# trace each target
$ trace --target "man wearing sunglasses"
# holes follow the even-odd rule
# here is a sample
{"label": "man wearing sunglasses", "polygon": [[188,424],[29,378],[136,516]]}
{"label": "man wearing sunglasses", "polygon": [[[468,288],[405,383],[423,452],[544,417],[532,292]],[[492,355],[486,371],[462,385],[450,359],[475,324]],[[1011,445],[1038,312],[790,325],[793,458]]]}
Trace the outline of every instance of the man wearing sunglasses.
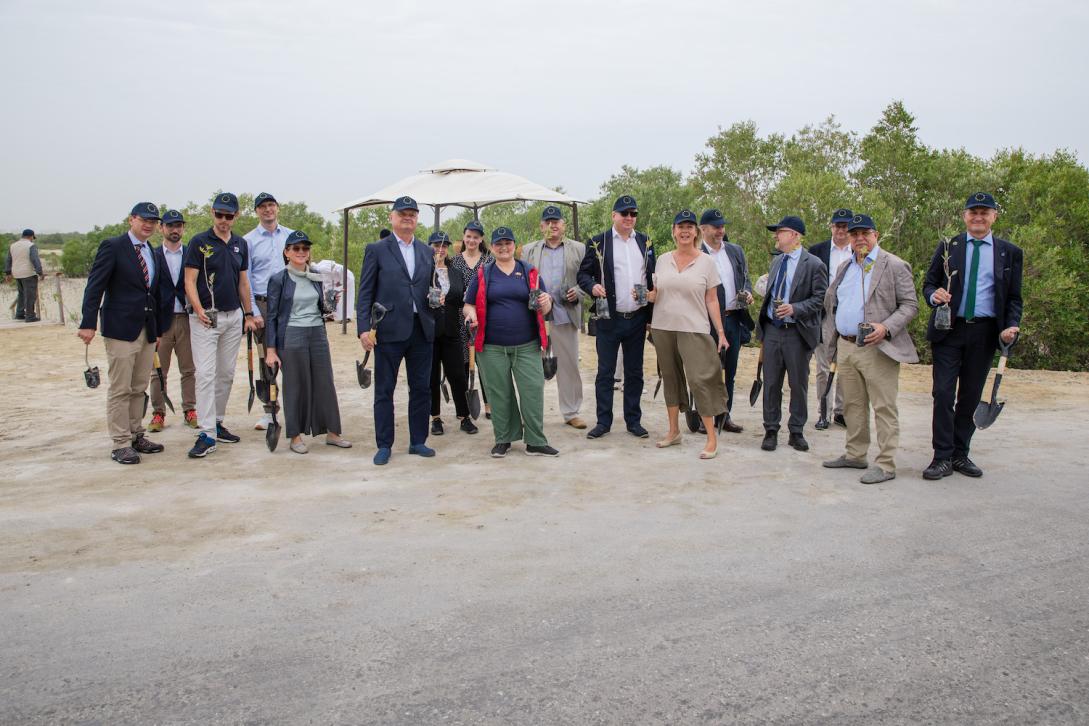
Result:
{"label": "man wearing sunglasses", "polygon": [[189,239],[185,260],[185,290],[190,312],[191,345],[196,369],[196,397],[198,422],[201,432],[188,454],[190,458],[202,458],[216,449],[216,442],[236,443],[240,440],[222,424],[232,386],[239,347],[243,332],[254,329],[252,299],[248,278],[249,257],[247,241],[232,232],[239,208],[237,197],[233,193],[220,192],[212,203],[213,227]]}
{"label": "man wearing sunglasses", "polygon": [[613,383],[618,354],[622,349],[624,370],[623,407],[626,429],[637,438],[648,438],[648,432],[641,425],[640,397],[643,389],[644,340],[651,317],[651,306],[637,293],[636,286],[641,286],[644,292],[653,288],[655,256],[647,236],[634,230],[638,212],[636,200],[628,194],[616,199],[613,207],[611,228],[591,239],[580,267],[578,277],[579,288],[595,299],[607,299],[609,316],[598,318],[596,341],[598,368],[595,382],[597,423],[586,436],[591,439],[599,439],[610,431],[613,418]]}

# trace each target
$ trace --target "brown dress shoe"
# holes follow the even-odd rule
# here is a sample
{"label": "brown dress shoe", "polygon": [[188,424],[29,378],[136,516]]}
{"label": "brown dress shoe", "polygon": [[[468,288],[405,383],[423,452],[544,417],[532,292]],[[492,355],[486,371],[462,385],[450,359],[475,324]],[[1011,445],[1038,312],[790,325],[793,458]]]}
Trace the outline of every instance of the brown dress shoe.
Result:
{"label": "brown dress shoe", "polygon": [[587,429],[587,424],[580,418],[576,416],[572,418],[565,422],[567,425],[579,430]]}
{"label": "brown dress shoe", "polygon": [[722,426],[722,430],[727,432],[734,433],[739,433],[743,432],[743,427],[735,423],[729,417]]}

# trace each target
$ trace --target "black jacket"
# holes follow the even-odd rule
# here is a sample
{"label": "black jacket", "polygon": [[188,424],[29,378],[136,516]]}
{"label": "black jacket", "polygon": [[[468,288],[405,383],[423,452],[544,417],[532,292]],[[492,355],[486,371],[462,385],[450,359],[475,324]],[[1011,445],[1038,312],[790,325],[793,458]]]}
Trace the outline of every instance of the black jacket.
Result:
{"label": "black jacket", "polygon": [[162,246],[154,247],[153,251],[157,266],[161,267],[160,284],[160,302],[165,319],[169,321],[174,312],[174,300],[179,301],[183,309],[187,304],[184,281],[185,273],[184,261],[188,246],[184,244],[180,247],[182,255],[180,272],[177,284],[173,282],[165,255],[165,251]]}
{"label": "black jacket", "polygon": [[[586,252],[579,270],[577,279],[579,287],[588,295],[592,295],[592,289],[595,284],[601,284],[605,287],[611,318],[607,320],[598,320],[597,327],[608,330],[617,316],[616,305],[616,295],[613,264],[613,237],[611,229],[590,239],[586,246]],[[649,290],[654,289],[653,276],[656,263],[656,256],[653,249],[647,250],[648,235],[635,231],[635,239],[646,260],[646,285]],[[645,307],[648,317],[652,316],[653,306],[649,304]],[[598,255],[599,251],[603,256],[603,260],[599,262]],[[604,282],[601,272],[604,267]]]}
{"label": "black jacket", "polygon": [[161,302],[161,278],[165,265],[156,262],[149,289],[145,284],[135,248],[127,232],[116,237],[107,238],[101,242],[92,265],[85,290],[80,329],[95,329],[101,312],[101,334],[105,337],[134,342],[144,330],[153,343],[170,325],[170,318],[164,314]]}
{"label": "black jacket", "polygon": [[460,339],[461,330],[461,314],[464,303],[465,286],[462,274],[450,267],[448,260],[447,268],[450,286],[445,298],[445,303],[442,307],[431,310],[435,323],[435,335],[448,338]]}

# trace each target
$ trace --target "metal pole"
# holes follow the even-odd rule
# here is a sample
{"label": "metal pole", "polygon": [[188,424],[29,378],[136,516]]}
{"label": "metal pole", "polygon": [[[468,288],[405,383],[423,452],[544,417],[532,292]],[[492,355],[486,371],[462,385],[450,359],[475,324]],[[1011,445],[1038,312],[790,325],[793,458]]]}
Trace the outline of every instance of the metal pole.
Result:
{"label": "metal pole", "polygon": [[479,207],[475,205],[472,207],[474,214],[474,219],[479,222]]}
{"label": "metal pole", "polygon": [[436,205],[433,207],[434,211],[434,225],[433,232],[438,232],[440,229],[440,221],[441,205]]}
{"label": "metal pole", "polygon": [[351,293],[348,289],[348,248],[349,226],[349,209],[343,210],[343,254],[342,258],[343,270],[342,303],[342,335],[346,335],[347,327],[347,296]]}
{"label": "metal pole", "polygon": [[582,241],[579,232],[578,210],[576,202],[571,204],[572,210],[572,219],[574,235],[573,238],[578,241]]}

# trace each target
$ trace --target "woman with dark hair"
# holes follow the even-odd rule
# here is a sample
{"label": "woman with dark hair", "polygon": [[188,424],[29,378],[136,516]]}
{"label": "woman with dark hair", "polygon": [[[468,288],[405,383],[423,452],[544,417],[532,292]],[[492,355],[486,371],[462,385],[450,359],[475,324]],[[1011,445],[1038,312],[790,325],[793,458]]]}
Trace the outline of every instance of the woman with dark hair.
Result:
{"label": "woman with dark hair", "polygon": [[[453,259],[450,265],[452,269],[460,274],[466,288],[475,276],[479,268],[490,263],[493,259],[484,238],[484,228],[480,222],[474,219],[465,226],[462,239],[459,245],[459,252]],[[469,357],[468,351],[471,340],[468,328],[462,325],[461,332],[463,359],[463,364],[467,377]],[[491,410],[486,391],[482,390],[486,418],[491,418]],[[464,320],[463,315],[459,311],[459,317]]]}
{"label": "woman with dark hair", "polygon": [[305,233],[297,230],[288,235],[285,246],[288,264],[282,272],[273,275],[268,282],[266,332],[266,361],[270,369],[280,365],[283,374],[284,428],[292,452],[306,455],[308,448],[301,435],[326,434],[326,444],[342,448],[350,448],[351,444],[340,436],[341,424],[334,382],[330,352],[323,317],[321,274],[309,271],[311,241]]}
{"label": "woman with dark hair", "polygon": [[456,414],[460,421],[459,428],[465,433],[476,434],[479,430],[470,418],[466,395],[467,385],[464,364],[464,345],[462,341],[462,309],[465,289],[463,276],[449,267],[447,254],[450,244],[450,237],[441,230],[430,235],[429,242],[434,250],[435,270],[429,303],[436,322],[431,373],[431,435],[444,435],[444,428],[441,416],[441,403],[440,392],[444,375],[454,400]]}
{"label": "woman with dark hair", "polygon": [[515,239],[509,227],[499,227],[492,233],[493,264],[480,267],[466,290],[464,312],[468,326],[474,330],[473,345],[482,375],[481,381],[492,402],[495,443],[490,455],[496,458],[504,457],[514,441],[526,438],[526,455],[557,456],[559,452],[549,445],[543,431],[543,399],[544,377],[541,352],[548,346],[544,318],[551,310],[552,300],[541,283],[536,268],[524,261],[514,259]]}

